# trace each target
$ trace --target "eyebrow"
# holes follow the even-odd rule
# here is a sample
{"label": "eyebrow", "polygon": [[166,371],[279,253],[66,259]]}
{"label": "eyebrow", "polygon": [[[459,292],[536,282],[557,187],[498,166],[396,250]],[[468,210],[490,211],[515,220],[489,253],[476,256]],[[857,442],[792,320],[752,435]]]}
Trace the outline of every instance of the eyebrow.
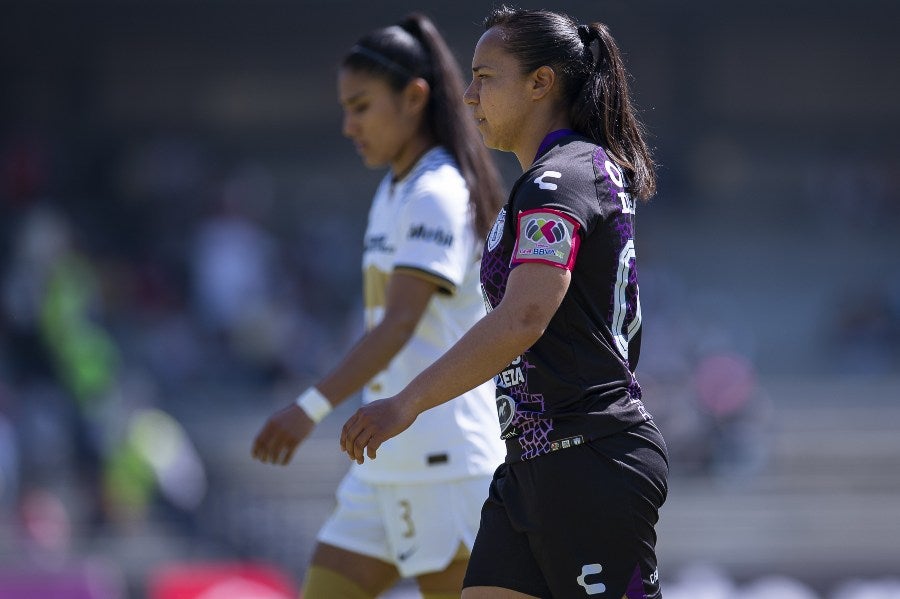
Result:
{"label": "eyebrow", "polygon": [[347,98],[340,101],[340,105],[348,105],[353,103],[357,101],[366,95],[366,91],[363,90]]}
{"label": "eyebrow", "polygon": [[479,70],[486,69],[490,71],[491,67],[487,65],[479,65],[477,66],[473,66],[472,68],[472,72],[476,74]]}

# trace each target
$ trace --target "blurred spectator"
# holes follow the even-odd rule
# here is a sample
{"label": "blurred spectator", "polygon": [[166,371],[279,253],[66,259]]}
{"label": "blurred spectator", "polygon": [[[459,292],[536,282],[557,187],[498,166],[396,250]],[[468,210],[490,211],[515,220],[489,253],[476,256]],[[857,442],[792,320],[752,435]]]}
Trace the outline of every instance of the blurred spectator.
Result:
{"label": "blurred spectator", "polygon": [[16,435],[12,423],[4,413],[4,404],[8,401],[4,396],[4,389],[0,385],[0,521],[4,514],[13,507],[18,497],[20,472],[20,459]]}
{"label": "blurred spectator", "polygon": [[[44,397],[53,398],[58,394],[40,392],[50,384],[55,384],[73,403],[54,400],[44,405],[69,425],[75,450],[62,455],[73,454],[91,500],[92,521],[99,522],[102,518],[99,478],[103,439],[104,411],[120,364],[116,344],[99,322],[102,311],[102,299],[94,266],[78,246],[76,232],[62,213],[49,205],[40,204],[28,210],[18,232],[4,285],[3,306],[15,350],[12,370],[17,392],[30,396],[36,391]],[[31,447],[39,452],[43,448],[38,444]]]}
{"label": "blurred spectator", "polygon": [[242,362],[265,369],[272,364],[280,342],[276,336],[283,328],[270,321],[278,316],[276,308],[276,276],[280,274],[277,242],[253,215],[263,213],[271,203],[273,190],[270,176],[263,170],[247,169],[236,173],[225,182],[221,197],[217,202],[213,213],[199,223],[193,237],[190,266],[194,313],[204,328]]}
{"label": "blurred spectator", "polygon": [[31,563],[43,566],[54,565],[58,566],[69,560],[73,529],[69,510],[57,494],[45,488],[38,487],[29,490],[22,495],[19,507],[22,547],[25,549]]}
{"label": "blurred spectator", "polygon": [[706,422],[704,435],[707,443],[706,467],[708,471],[720,478],[734,481],[759,472],[765,464],[767,443],[766,438],[770,418],[768,400],[763,394],[759,386],[755,369],[747,357],[731,352],[714,352],[701,358],[697,363],[693,376],[696,404]]}
{"label": "blurred spectator", "polygon": [[[827,327],[832,359],[837,367],[846,372],[860,374],[900,374],[900,285],[895,277],[888,276],[881,282],[872,282],[866,287],[856,287],[843,291],[841,296],[837,299],[833,314],[833,323]],[[887,287],[893,282],[895,289]]]}
{"label": "blurred spectator", "polygon": [[23,208],[29,204],[46,191],[46,187],[49,176],[50,164],[49,152],[47,144],[40,135],[32,133],[12,136],[0,148],[0,208],[7,206],[14,210]]}
{"label": "blurred spectator", "polygon": [[644,391],[644,401],[666,435],[673,473],[712,476],[720,480],[740,480],[759,472],[766,462],[767,435],[771,424],[771,405],[759,382],[755,365],[749,357],[755,346],[754,335],[739,318],[740,306],[733,296],[708,289],[692,288],[671,272],[655,270],[651,267],[640,271],[642,302],[648,312],[656,315],[644,328],[644,350],[640,358],[638,376]]}
{"label": "blurred spectator", "polygon": [[126,526],[145,523],[151,505],[158,498],[170,509],[170,518],[185,524],[200,505],[206,494],[206,477],[203,464],[187,433],[177,420],[162,410],[151,408],[134,410],[129,416],[126,429],[121,439],[110,451],[105,470],[104,483],[105,493],[116,521]]}

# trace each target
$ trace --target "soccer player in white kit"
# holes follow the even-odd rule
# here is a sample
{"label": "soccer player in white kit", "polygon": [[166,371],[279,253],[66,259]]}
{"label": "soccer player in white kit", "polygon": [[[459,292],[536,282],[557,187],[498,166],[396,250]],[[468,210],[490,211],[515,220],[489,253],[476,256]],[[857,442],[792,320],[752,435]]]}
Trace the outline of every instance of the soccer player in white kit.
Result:
{"label": "soccer player in white kit", "polygon": [[[411,15],[398,25],[371,32],[350,49],[339,72],[339,94],[344,113],[344,134],[353,140],[368,167],[391,167],[376,191],[369,214],[363,261],[366,333],[334,369],[289,406],[271,416],[253,443],[253,456],[263,462],[286,464],[314,426],[336,405],[362,387],[363,403],[396,394],[427,366],[438,358],[486,313],[479,283],[481,248],[490,223],[503,199],[494,165],[462,103],[463,85],[459,68],[434,25],[423,15]],[[492,380],[421,416],[409,429],[381,447],[378,460],[353,465],[338,489],[336,509],[321,530],[304,586],[305,599],[376,597],[402,577],[416,577],[425,599],[458,597],[491,476],[504,457]]]}

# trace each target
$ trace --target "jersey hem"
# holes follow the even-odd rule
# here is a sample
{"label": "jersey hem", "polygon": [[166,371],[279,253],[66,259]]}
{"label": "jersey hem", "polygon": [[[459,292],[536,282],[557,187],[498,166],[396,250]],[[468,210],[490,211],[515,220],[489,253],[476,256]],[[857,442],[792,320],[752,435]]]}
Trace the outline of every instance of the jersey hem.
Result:
{"label": "jersey hem", "polygon": [[407,265],[395,265],[393,270],[396,272],[401,272],[412,275],[432,283],[436,284],[441,292],[448,295],[454,295],[457,290],[457,286],[450,280],[432,271],[426,270],[419,267]]}

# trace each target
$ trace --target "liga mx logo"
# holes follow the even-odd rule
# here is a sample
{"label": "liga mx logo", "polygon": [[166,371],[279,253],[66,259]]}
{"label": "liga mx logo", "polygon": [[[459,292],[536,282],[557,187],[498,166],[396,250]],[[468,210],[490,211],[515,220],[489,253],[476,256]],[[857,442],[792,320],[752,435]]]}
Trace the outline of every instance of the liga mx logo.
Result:
{"label": "liga mx logo", "polygon": [[535,242],[539,242],[543,240],[550,244],[555,244],[565,239],[566,233],[566,229],[561,221],[553,219],[533,218],[526,225],[525,232],[529,239]]}
{"label": "liga mx logo", "polygon": [[500,211],[494,224],[490,232],[488,240],[488,250],[493,251],[497,246],[502,238],[506,217],[506,210],[504,206]]}

